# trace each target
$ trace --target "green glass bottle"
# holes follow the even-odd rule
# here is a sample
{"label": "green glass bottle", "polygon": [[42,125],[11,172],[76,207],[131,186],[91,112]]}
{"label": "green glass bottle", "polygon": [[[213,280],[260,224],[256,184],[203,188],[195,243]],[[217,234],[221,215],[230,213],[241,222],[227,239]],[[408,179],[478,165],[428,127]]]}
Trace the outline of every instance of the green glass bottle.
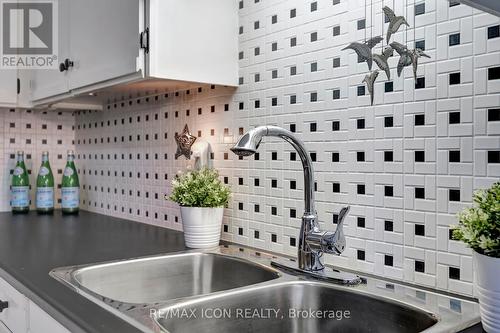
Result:
{"label": "green glass bottle", "polygon": [[37,179],[36,202],[36,208],[39,213],[52,213],[54,209],[54,179],[50,165],[49,160],[49,154],[45,150],[42,154],[42,162],[39,173]]}
{"label": "green glass bottle", "polygon": [[30,190],[29,185],[29,177],[25,167],[24,158],[24,151],[18,151],[16,165],[14,169],[13,174],[11,186],[11,208],[13,213],[28,213],[30,204],[29,195]]}
{"label": "green glass bottle", "polygon": [[73,151],[69,150],[67,154],[67,163],[63,175],[62,179],[61,194],[61,198],[62,210],[63,214],[77,214],[79,210],[79,180],[77,171],[75,165],[74,160],[75,156]]}

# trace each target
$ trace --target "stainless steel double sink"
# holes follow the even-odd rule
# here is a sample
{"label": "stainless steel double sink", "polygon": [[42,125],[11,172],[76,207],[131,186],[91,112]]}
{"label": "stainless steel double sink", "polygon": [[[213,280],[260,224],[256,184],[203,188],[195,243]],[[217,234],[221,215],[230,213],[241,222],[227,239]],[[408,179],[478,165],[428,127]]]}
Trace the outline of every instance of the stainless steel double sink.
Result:
{"label": "stainless steel double sink", "polygon": [[277,257],[249,249],[229,245],[206,251],[198,250],[90,265],[57,268],[50,272],[51,276],[145,332],[169,332],[174,333],[191,332],[312,332],[457,332],[479,322],[478,305],[472,301],[444,295],[374,278],[364,278],[365,283],[354,287],[333,284],[279,271],[272,267],[269,262]]}

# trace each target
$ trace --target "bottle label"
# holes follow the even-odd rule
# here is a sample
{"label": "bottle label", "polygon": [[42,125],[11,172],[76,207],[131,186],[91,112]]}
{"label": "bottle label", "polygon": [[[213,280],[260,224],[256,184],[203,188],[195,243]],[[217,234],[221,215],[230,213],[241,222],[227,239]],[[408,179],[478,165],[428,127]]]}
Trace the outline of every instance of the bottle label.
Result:
{"label": "bottle label", "polygon": [[61,201],[62,207],[63,209],[68,208],[78,208],[79,206],[79,187],[63,187],[61,190],[62,196]]}
{"label": "bottle label", "polygon": [[51,187],[40,187],[42,188],[37,188],[36,195],[36,207],[39,208],[53,208],[54,206],[54,189]]}
{"label": "bottle label", "polygon": [[66,167],[64,171],[64,176],[69,177],[73,175],[74,173],[73,169],[70,167]]}
{"label": "bottle label", "polygon": [[11,206],[14,207],[28,207],[29,205],[29,186],[12,186],[11,191]]}
{"label": "bottle label", "polygon": [[13,172],[13,175],[18,176],[23,174],[24,172],[23,168],[19,166],[15,167],[15,168]]}
{"label": "bottle label", "polygon": [[50,172],[48,168],[44,166],[43,165],[40,169],[39,174],[41,176],[45,176],[49,174]]}

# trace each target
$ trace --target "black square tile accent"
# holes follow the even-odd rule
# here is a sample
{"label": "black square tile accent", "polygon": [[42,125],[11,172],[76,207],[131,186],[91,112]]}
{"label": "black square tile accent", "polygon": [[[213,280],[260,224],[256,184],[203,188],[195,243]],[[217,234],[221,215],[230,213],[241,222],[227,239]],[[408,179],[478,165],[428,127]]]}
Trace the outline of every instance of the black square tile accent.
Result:
{"label": "black square tile accent", "polygon": [[340,89],[334,89],[332,92],[332,99],[335,100],[341,99],[340,98]]}
{"label": "black square tile accent", "polygon": [[357,184],[357,194],[359,194],[364,195],[366,191],[365,186],[364,184]]}
{"label": "black square tile accent", "polygon": [[310,65],[310,71],[312,72],[316,72],[317,70],[317,62],[312,62]]}
{"label": "black square tile accent", "polygon": [[415,82],[415,89],[420,89],[425,88],[425,77],[418,77]]}
{"label": "black square tile accent", "polygon": [[291,190],[295,190],[296,188],[296,182],[295,180],[291,180],[290,183],[290,188]]}
{"label": "black square tile accent", "polygon": [[416,114],[414,117],[414,125],[417,126],[421,126],[425,125],[425,114]]}
{"label": "black square tile accent", "polygon": [[460,150],[450,150],[449,153],[449,162],[460,162]]}
{"label": "black square tile accent", "polygon": [[254,230],[254,237],[255,239],[259,239],[260,235],[260,234],[258,230]]}
{"label": "black square tile accent", "polygon": [[365,127],[365,120],[364,118],[360,118],[358,119],[357,120],[357,129],[364,129]]}
{"label": "black square tile accent", "polygon": [[275,234],[271,234],[271,242],[276,243],[277,241],[277,235]]}
{"label": "black square tile accent", "polygon": [[384,258],[384,265],[387,266],[393,266],[393,256],[389,255],[385,255]]}
{"label": "black square tile accent", "polygon": [[291,247],[295,247],[296,245],[296,238],[292,237],[290,237],[289,243]]}
{"label": "black square tile accent", "polygon": [[449,124],[456,124],[460,123],[460,112],[450,112],[449,115]]}
{"label": "black square tile accent", "polygon": [[310,123],[310,132],[316,132],[317,130],[317,124],[315,123]]}
{"label": "black square tile accent", "polygon": [[277,160],[278,159],[277,156],[277,152],[273,151],[271,154],[271,160]]}
{"label": "black square tile accent", "polygon": [[244,208],[244,206],[242,202],[239,202],[238,204],[238,208],[239,210],[243,210]]}
{"label": "black square tile accent", "polygon": [[500,37],[500,25],[498,25],[494,26],[488,27],[487,35],[489,40],[490,39]]}
{"label": "black square tile accent", "polygon": [[455,72],[457,73],[450,73],[449,76],[449,85],[461,84],[461,77],[460,72]]}
{"label": "black square tile accent", "polygon": [[461,44],[460,43],[460,33],[456,33],[454,34],[450,34],[449,37],[449,46],[453,46]]}
{"label": "black square tile accent", "polygon": [[365,251],[363,250],[357,250],[357,259],[359,260],[363,260],[364,262],[365,258]]}
{"label": "black square tile accent", "polygon": [[336,25],[338,26],[334,26],[332,30],[333,37],[334,36],[336,36],[340,35],[340,26]]}
{"label": "black square tile accent", "polygon": [[277,181],[276,179],[272,179],[271,182],[271,187],[273,188],[277,188]]}
{"label": "black square tile accent", "polygon": [[254,30],[256,30],[260,28],[260,22],[259,21],[255,21],[254,24]]}
{"label": "black square tile accent", "polygon": [[490,67],[492,68],[488,68],[488,80],[493,80],[500,79],[500,67]]}
{"label": "black square tile accent", "polygon": [[416,187],[415,190],[415,198],[418,199],[425,199],[425,188],[420,187]]}
{"label": "black square tile accent", "polygon": [[334,224],[338,224],[338,220],[339,216],[337,213],[333,213],[332,216],[332,223]]}
{"label": "black square tile accent", "polygon": [[393,121],[393,117],[391,116],[386,116],[388,117],[384,117],[384,126],[387,127],[393,127],[394,123]]}
{"label": "black square tile accent", "polygon": [[425,162],[425,151],[416,151],[414,152],[415,162]]}
{"label": "black square tile accent", "polygon": [[394,88],[394,86],[393,81],[387,81],[389,82],[385,82],[384,86],[384,90],[386,93],[389,92],[393,92]]}
{"label": "black square tile accent", "polygon": [[290,218],[295,218],[297,217],[296,213],[296,209],[290,209],[290,215],[289,213]]}
{"label": "black square tile accent", "polygon": [[290,104],[296,104],[296,95],[290,95]]}
{"label": "black square tile accent", "polygon": [[339,158],[340,156],[338,152],[333,152],[332,155],[332,162],[339,162]]}
{"label": "black square tile accent", "polygon": [[384,230],[389,232],[393,232],[394,230],[394,226],[393,221],[391,221],[385,220],[384,223]]}
{"label": "black square tile accent", "polygon": [[332,3],[332,5],[336,5],[340,4],[340,1],[342,0],[333,0]]}
{"label": "black square tile accent", "polygon": [[312,12],[317,10],[317,2],[315,1],[313,2],[311,2],[310,7],[310,11]]}
{"label": "black square tile accent", "polygon": [[[223,226],[223,231],[227,233],[228,231],[228,226],[229,225],[225,224]],[[165,215],[165,220],[167,220],[167,215]]]}
{"label": "black square tile accent", "polygon": [[296,17],[296,9],[294,8],[295,9],[291,9],[290,12],[290,18],[292,18]]}
{"label": "black square tile accent", "polygon": [[488,163],[500,163],[500,151],[488,151]]}
{"label": "black square tile accent", "polygon": [[239,185],[244,185],[244,182],[242,177],[239,177],[238,180]]}
{"label": "black square tile accent", "polygon": [[357,152],[357,161],[360,162],[364,162],[365,160],[365,152],[359,151],[361,152]]}
{"label": "black square tile accent", "polygon": [[393,151],[384,151],[384,161],[387,162],[392,162],[393,160]]}
{"label": "black square tile accent", "polygon": [[310,41],[313,42],[317,41],[318,37],[318,36],[317,32],[312,32],[310,35]]}
{"label": "black square tile accent", "polygon": [[449,267],[449,279],[458,280],[460,280],[460,269],[455,267]]}
{"label": "black square tile accent", "polygon": [[277,97],[273,97],[271,100],[271,106],[277,106],[278,102],[278,101]]}
{"label": "black square tile accent", "polygon": [[414,227],[414,234],[418,236],[425,236],[425,225],[423,224],[415,224]]}
{"label": "black square tile accent", "polygon": [[449,189],[449,201],[455,201],[453,202],[460,201],[460,190],[458,189]]}
{"label": "black square tile accent", "polygon": [[296,124],[290,124],[289,126],[290,132],[294,133],[295,131],[296,133]]}
{"label": "black square tile accent", "polygon": [[418,48],[423,51],[425,50],[425,40],[419,40],[415,42],[415,48]]}
{"label": "black square tile accent", "polygon": [[223,177],[224,184],[228,184],[229,182],[229,178],[226,176]]}
{"label": "black square tile accent", "polygon": [[357,96],[364,96],[365,94],[365,87],[364,85],[362,86],[358,86],[357,89]]}
{"label": "black square tile accent", "polygon": [[290,152],[290,161],[296,161],[296,152]]}
{"label": "black square tile accent", "polygon": [[277,207],[273,206],[271,208],[271,215],[276,216],[277,214]]}
{"label": "black square tile accent", "polygon": [[238,229],[238,235],[242,236],[243,234],[243,229],[244,228],[240,227]]}
{"label": "black square tile accent", "polygon": [[340,121],[332,121],[332,131],[339,131],[340,129]]}
{"label": "black square tile accent", "polygon": [[424,273],[425,271],[425,263],[422,261],[420,261],[416,260],[415,263],[415,267],[414,265],[415,272],[420,272]]}
{"label": "black square tile accent", "polygon": [[448,238],[451,240],[453,240],[453,230],[451,227],[448,231]]}
{"label": "black square tile accent", "polygon": [[394,193],[394,191],[393,186],[385,186],[384,189],[385,196],[389,197],[393,197]]}
{"label": "black square tile accent", "polygon": [[338,57],[334,58],[333,59],[333,68],[337,68],[340,67],[340,58]]}
{"label": "black square tile accent", "polygon": [[271,23],[274,24],[276,24],[278,20],[278,19],[277,15],[272,15],[271,19]]}
{"label": "black square tile accent", "polygon": [[260,213],[260,205],[259,204],[255,204],[254,207],[254,212],[258,213],[259,211]]}
{"label": "black square tile accent", "polygon": [[[290,40],[290,47],[295,47],[297,45],[297,41],[296,37],[292,37]],[[290,75],[294,75],[296,74],[292,74]]]}
{"label": "black square tile accent", "polygon": [[425,13],[425,2],[417,4],[416,4],[414,8],[415,12],[415,16],[421,15]]}
{"label": "black square tile accent", "polygon": [[363,217],[357,217],[357,227],[361,228],[365,228],[366,223],[366,219]]}
{"label": "black square tile accent", "polygon": [[260,186],[260,179],[259,178],[255,178],[254,181],[254,186],[256,187]]}
{"label": "black square tile accent", "polygon": [[357,30],[362,30],[366,28],[366,21],[365,19],[361,19],[357,21]]}
{"label": "black square tile accent", "polygon": [[449,7],[452,7],[460,5],[460,1],[458,0],[449,0]]}
{"label": "black square tile accent", "polygon": [[312,162],[316,162],[317,160],[317,154],[314,152],[310,152],[310,157]]}
{"label": "black square tile accent", "polygon": [[496,108],[498,109],[489,109],[488,112],[488,121],[500,121],[500,108]]}
{"label": "black square tile accent", "polygon": [[335,193],[339,193],[340,191],[340,183],[333,183],[332,186],[332,192]]}

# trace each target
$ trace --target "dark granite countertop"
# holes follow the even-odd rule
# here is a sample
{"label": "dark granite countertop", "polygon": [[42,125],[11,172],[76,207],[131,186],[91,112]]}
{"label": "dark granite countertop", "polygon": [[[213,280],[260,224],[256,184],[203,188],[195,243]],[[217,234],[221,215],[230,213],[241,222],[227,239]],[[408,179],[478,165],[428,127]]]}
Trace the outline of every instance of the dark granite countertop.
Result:
{"label": "dark granite countertop", "polygon": [[[10,213],[0,213],[0,276],[29,298],[72,332],[97,332],[101,333],[116,332],[125,333],[139,330],[68,288],[48,275],[50,270],[57,267],[93,263],[185,250],[183,235],[179,232],[126,220],[83,211],[77,216],[62,216],[60,211],[56,211],[52,216],[37,215],[34,211],[27,215],[14,215]],[[482,332],[481,326],[477,325],[462,332],[472,333]]]}
{"label": "dark granite countertop", "polygon": [[125,333],[139,331],[134,327],[88,300],[49,276],[49,271],[56,267],[91,263],[185,250],[183,233],[167,229],[83,211],[77,216],[63,216],[59,210],[51,216],[40,216],[33,212],[27,215],[14,215],[10,213],[0,213],[0,276],[29,298],[72,332],[116,332]]}

